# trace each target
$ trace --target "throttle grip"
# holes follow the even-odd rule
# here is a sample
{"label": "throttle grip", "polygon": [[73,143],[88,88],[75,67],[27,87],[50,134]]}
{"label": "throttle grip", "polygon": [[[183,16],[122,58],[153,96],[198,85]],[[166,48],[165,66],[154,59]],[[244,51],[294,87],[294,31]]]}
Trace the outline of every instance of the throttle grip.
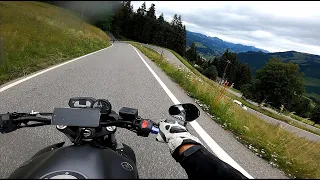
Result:
{"label": "throttle grip", "polygon": [[158,134],[159,130],[158,126],[157,128],[157,123],[156,123],[149,119],[142,119],[139,123],[137,127],[137,134],[138,136],[142,136],[147,137],[150,133],[154,134]]}
{"label": "throttle grip", "polygon": [[159,130],[159,128],[154,126],[152,126],[151,133],[154,134],[158,134]]}

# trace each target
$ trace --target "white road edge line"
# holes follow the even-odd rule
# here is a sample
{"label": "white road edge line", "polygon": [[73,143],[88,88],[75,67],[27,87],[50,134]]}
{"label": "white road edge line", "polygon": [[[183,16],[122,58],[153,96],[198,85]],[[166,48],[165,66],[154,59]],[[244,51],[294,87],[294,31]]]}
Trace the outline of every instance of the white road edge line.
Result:
{"label": "white road edge line", "polygon": [[32,75],[28,76],[24,78],[9,84],[1,88],[0,87],[0,92],[2,92],[10,88],[23,82],[33,78],[37,76],[42,74],[59,67],[64,65],[75,61],[85,57],[99,52],[107,49],[112,47],[113,45],[112,43],[111,46],[108,47],[91,53],[87,54],[82,56],[65,62],[54,66],[43,70],[39,72]]}
{"label": "white road edge line", "polygon": [[[233,167],[239,171],[244,175],[250,179],[254,178],[248,173],[237,163],[214,141],[205,131],[196,121],[191,121],[190,124],[198,134],[209,147],[216,155],[219,158]],[[130,44],[134,49],[136,51],[140,58],[155,78],[171,99],[172,100],[174,104],[181,104],[178,100],[157,75],[142,57],[135,47]]]}

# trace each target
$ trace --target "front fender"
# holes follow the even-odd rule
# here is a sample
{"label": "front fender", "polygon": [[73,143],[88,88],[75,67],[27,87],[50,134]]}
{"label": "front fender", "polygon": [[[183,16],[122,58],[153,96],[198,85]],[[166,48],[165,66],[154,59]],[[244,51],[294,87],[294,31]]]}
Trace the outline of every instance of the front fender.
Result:
{"label": "front fender", "polygon": [[35,157],[46,152],[47,152],[57,149],[61,147],[66,143],[64,142],[59,142],[61,143],[54,144],[47,147],[37,152],[33,157]]}

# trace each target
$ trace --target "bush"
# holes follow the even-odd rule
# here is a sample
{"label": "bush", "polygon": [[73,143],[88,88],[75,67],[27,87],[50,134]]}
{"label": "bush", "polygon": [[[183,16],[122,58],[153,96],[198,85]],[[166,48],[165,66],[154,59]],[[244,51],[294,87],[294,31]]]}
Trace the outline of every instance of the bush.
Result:
{"label": "bush", "polygon": [[313,121],[314,121],[313,127],[315,124],[319,124],[320,122],[320,106],[317,106],[313,111],[311,115],[311,118],[309,118]]}
{"label": "bush", "polygon": [[217,70],[215,66],[212,65],[208,67],[203,70],[203,74],[209,78],[213,80],[215,80],[217,78],[218,74]]}

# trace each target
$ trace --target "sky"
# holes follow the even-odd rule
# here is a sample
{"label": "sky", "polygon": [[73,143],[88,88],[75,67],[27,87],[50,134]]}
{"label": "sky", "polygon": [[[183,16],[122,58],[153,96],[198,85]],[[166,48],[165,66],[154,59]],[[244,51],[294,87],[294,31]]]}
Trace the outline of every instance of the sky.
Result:
{"label": "sky", "polygon": [[[273,52],[289,51],[293,50],[308,53],[320,55],[320,1],[237,1],[147,1],[146,2],[147,10],[153,2],[155,5],[157,18],[162,12],[166,21],[171,21],[174,14],[181,15],[183,23],[186,25],[187,30],[204,34],[213,37],[217,37],[225,41],[253,46]],[[144,1],[131,1],[135,10],[139,8]]]}

